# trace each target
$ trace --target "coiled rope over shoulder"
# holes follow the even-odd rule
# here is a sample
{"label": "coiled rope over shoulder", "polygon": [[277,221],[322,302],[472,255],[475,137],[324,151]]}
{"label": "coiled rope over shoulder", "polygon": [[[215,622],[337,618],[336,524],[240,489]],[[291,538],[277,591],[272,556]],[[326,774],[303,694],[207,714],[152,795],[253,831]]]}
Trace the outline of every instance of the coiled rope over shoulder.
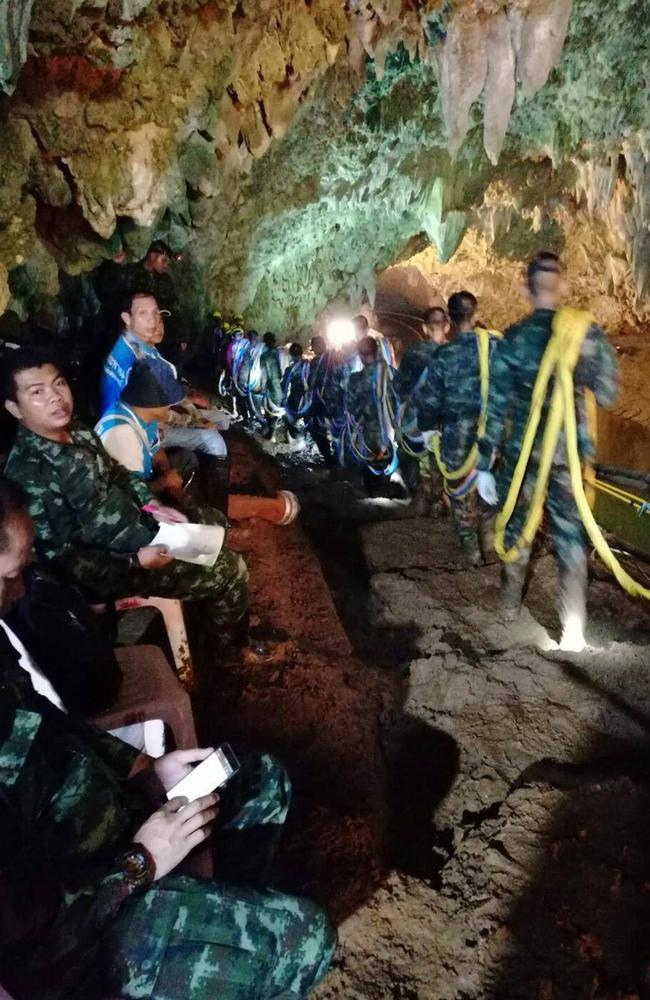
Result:
{"label": "coiled rope over shoulder", "polygon": [[[441,432],[436,432],[431,440],[430,449],[434,456],[438,468],[446,483],[464,480],[474,472],[479,456],[477,440],[485,433],[487,418],[487,412],[489,392],[490,357],[490,338],[502,339],[502,335],[499,331],[489,330],[477,326],[475,333],[477,340],[479,363],[481,398],[481,409],[477,426],[477,439],[472,446],[465,460],[461,466],[454,470],[449,469],[442,460],[441,447]],[[465,493],[465,483],[460,487]]]}
{"label": "coiled rope over shoulder", "polygon": [[[519,556],[522,548],[531,546],[541,523],[552,466],[560,434],[564,431],[572,490],[580,516],[588,536],[604,565],[630,596],[650,599],[650,591],[632,578],[623,568],[611,549],[594,517],[585,489],[585,481],[593,480],[593,471],[583,469],[579,453],[573,376],[582,345],[593,323],[592,315],[580,310],[565,308],[557,312],[553,321],[553,332],[542,359],[532,394],[531,405],[521,449],[506,500],[496,519],[495,550],[504,562],[515,562]],[[555,380],[542,441],[539,465],[533,496],[521,534],[513,546],[505,547],[505,532],[516,507],[531,456],[551,378]],[[587,408],[593,413],[595,408],[589,403]]]}

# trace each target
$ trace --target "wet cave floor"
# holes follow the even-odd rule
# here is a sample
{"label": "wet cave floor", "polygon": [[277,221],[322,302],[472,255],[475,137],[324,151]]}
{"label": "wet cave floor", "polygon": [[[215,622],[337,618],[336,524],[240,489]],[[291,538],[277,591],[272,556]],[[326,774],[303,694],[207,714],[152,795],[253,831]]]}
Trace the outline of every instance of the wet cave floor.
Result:
{"label": "wet cave floor", "polygon": [[320,1000],[418,998],[422,1000],[615,1000],[650,997],[650,607],[633,601],[598,573],[590,583],[590,649],[581,655],[554,653],[550,639],[558,639],[553,556],[540,552],[522,619],[506,626],[498,617],[498,566],[466,570],[446,517],[414,518],[405,503],[365,502],[354,481],[334,480],[317,461],[236,433],[231,436],[233,491],[265,493],[292,488],[303,503],[300,521],[286,528],[244,521],[231,532],[231,543],[248,558],[254,614],[288,635],[269,664],[242,659],[202,663],[193,701],[201,740],[227,739],[237,748],[270,750],[285,762],[294,784],[294,801],[278,866],[276,886],[321,900],[339,927],[341,943],[333,969],[317,993]]}

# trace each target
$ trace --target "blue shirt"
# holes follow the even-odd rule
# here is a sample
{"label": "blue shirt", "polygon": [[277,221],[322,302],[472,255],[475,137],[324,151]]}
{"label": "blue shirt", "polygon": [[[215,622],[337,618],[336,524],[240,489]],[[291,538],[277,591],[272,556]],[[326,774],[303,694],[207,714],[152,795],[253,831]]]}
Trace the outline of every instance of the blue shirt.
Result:
{"label": "blue shirt", "polygon": [[122,390],[128,382],[130,370],[137,359],[152,358],[165,362],[173,370],[175,378],[177,375],[175,367],[163,357],[155,346],[146,343],[139,338],[131,331],[128,330],[118,338],[104,364],[101,383],[101,412],[103,416],[118,403]]}
{"label": "blue shirt", "polygon": [[[111,430],[118,427],[129,427],[134,437],[134,444],[139,446],[141,463],[140,468],[134,468],[135,462],[127,464],[128,469],[145,480],[151,479],[154,471],[153,458],[155,454],[161,447],[157,421],[145,422],[123,401],[118,400],[100,420],[95,427],[95,432],[100,438],[112,457],[124,464],[119,453],[114,451],[108,438]],[[127,441],[129,452],[131,447]]]}

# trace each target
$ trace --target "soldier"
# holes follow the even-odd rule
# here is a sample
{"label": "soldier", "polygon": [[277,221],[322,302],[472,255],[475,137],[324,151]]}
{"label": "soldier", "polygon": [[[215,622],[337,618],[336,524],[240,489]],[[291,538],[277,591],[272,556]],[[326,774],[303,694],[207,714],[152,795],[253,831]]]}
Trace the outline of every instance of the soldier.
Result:
{"label": "soldier", "polygon": [[415,429],[416,418],[412,405],[412,397],[418,383],[433,360],[440,346],[447,342],[449,331],[449,320],[444,307],[433,307],[426,313],[422,326],[423,338],[409,345],[402,356],[393,384],[399,400],[400,463],[409,491],[413,496],[413,507],[418,516],[430,513],[433,496],[433,488],[429,456],[426,452],[419,456],[415,451],[410,435]]}
{"label": "soldier", "polygon": [[[452,342],[438,349],[413,394],[413,406],[416,412],[418,429],[423,432],[434,432],[441,437],[440,455],[445,492],[449,498],[455,530],[471,565],[477,566],[490,556],[491,541],[488,516],[481,507],[476,491],[475,463],[459,478],[445,475],[445,471],[453,473],[462,470],[476,445],[482,402],[479,340],[475,328],[476,298],[466,290],[451,295],[448,304],[448,312],[452,330]],[[493,346],[494,338],[490,338],[489,351]]]}
{"label": "soldier", "polygon": [[[0,963],[3,984],[17,996],[42,1000],[82,1000],[109,995],[131,1000],[153,996],[174,1000],[247,1000],[252,997],[305,997],[328,970],[335,939],[323,913],[313,903],[266,889],[268,870],[289,807],[290,782],[282,766],[267,754],[242,759],[240,771],[223,790],[189,802],[179,797],[165,802],[165,793],[212,752],[212,748],[186,749],[153,759],[66,713],[44,675],[0,628]],[[0,618],[4,617],[22,590],[21,573],[31,557],[31,526],[23,503],[0,479]],[[194,848],[207,843],[213,829],[218,881],[179,874],[179,866]]]}
{"label": "soldier", "polygon": [[290,345],[289,350],[290,362],[283,375],[282,384],[286,427],[291,440],[291,451],[303,451],[305,447],[305,439],[299,428],[299,422],[309,410],[310,398],[308,381],[309,365],[304,359],[304,352],[301,343],[295,342]]}
{"label": "soldier", "polygon": [[393,370],[379,356],[379,343],[369,335],[359,342],[358,351],[363,367],[361,371],[350,375],[345,398],[345,405],[348,421],[348,438],[353,457],[363,467],[364,478],[369,495],[373,496],[380,492],[387,478],[403,486],[397,472],[397,454],[394,435],[393,418],[396,408],[396,400],[392,385]]}
{"label": "soldier", "polygon": [[328,415],[325,401],[328,381],[332,374],[332,369],[334,361],[332,352],[328,351],[325,339],[321,336],[314,336],[311,341],[313,356],[309,363],[308,382],[310,394],[310,407],[306,417],[306,422],[309,432],[317,447],[327,467],[331,469],[335,464],[335,460],[328,434]]}
{"label": "soldier", "polygon": [[[322,399],[327,415],[331,436],[334,442],[340,466],[345,464],[345,440],[348,420],[346,408],[346,396],[351,375],[363,371],[364,366],[359,354],[359,344],[354,338],[342,345],[340,351],[332,352],[332,361],[328,378],[322,390]],[[375,351],[375,361],[378,356]]]}
{"label": "soldier", "polygon": [[[1,378],[6,410],[19,421],[17,437],[6,466],[6,474],[20,484],[26,492],[36,532],[38,554],[51,560],[56,570],[76,582],[91,601],[100,602],[137,594],[205,601],[206,619],[223,640],[229,627],[238,636],[244,631],[248,605],[247,570],[242,557],[223,548],[213,568],[175,561],[163,547],[152,544],[159,524],[187,521],[179,511],[159,505],[146,484],[117,463],[103,449],[97,435],[73,417],[72,393],[57,365],[43,353],[23,350],[6,357]],[[207,507],[200,512],[204,520],[224,524],[225,520],[219,512]]]}
{"label": "soldier", "polygon": [[264,436],[271,440],[273,436],[278,419],[282,414],[282,400],[283,396],[282,383],[282,371],[276,335],[271,332],[266,332],[263,339],[264,349],[260,358],[260,363],[262,376],[261,387],[263,396],[267,425],[264,431]]}
{"label": "soldier", "polygon": [[377,341],[380,356],[383,361],[392,368],[395,368],[396,362],[395,353],[391,341],[387,338],[378,330],[371,327],[366,315],[359,314],[353,318],[352,323],[355,329],[355,338],[358,344],[365,337],[370,336]]}
{"label": "soldier", "polygon": [[423,373],[433,360],[440,346],[447,342],[450,327],[447,313],[443,307],[432,307],[426,314],[422,325],[423,339],[416,341],[408,346],[402,356],[394,381],[395,389],[403,403],[410,397]]}
{"label": "soldier", "polygon": [[[118,402],[121,393],[128,380],[130,369],[136,359],[151,358],[168,364],[176,378],[176,368],[161,355],[158,347],[163,341],[165,332],[162,317],[156,299],[147,292],[134,292],[127,296],[121,317],[126,329],[115,343],[104,364],[101,387],[101,408],[102,416]],[[222,459],[227,453],[225,441],[217,428],[217,422],[227,429],[229,419],[219,411],[206,409],[198,410],[194,405],[193,400],[203,407],[208,402],[204,395],[188,387],[182,413],[169,412],[170,425],[165,428],[165,442],[168,447],[180,447],[199,451],[210,457]]]}
{"label": "soldier", "polygon": [[[488,503],[495,504],[507,497],[523,441],[538,370],[552,335],[554,319],[563,297],[563,280],[560,262],[555,254],[545,252],[537,255],[530,263],[527,273],[527,290],[534,312],[509,329],[495,351],[491,373],[486,432],[480,441],[479,492]],[[584,531],[572,492],[564,434],[561,434],[553,457],[545,504],[560,572],[563,642],[568,646],[570,631],[577,631],[579,647],[586,617],[587,553]],[[593,323],[582,343],[573,378],[578,426],[578,442],[583,461],[593,461],[595,449],[586,417],[585,390],[593,391],[599,405],[611,405],[617,396],[618,368],[615,355],[602,330]],[[510,546],[519,537],[529,509],[538,474],[543,432],[549,412],[550,390],[544,402],[540,423],[518,501],[506,533],[506,545]],[[516,561],[503,563],[502,594],[505,616],[511,620],[517,617],[521,605],[531,550],[530,546],[520,548]],[[498,456],[501,461],[498,484],[489,470]]]}

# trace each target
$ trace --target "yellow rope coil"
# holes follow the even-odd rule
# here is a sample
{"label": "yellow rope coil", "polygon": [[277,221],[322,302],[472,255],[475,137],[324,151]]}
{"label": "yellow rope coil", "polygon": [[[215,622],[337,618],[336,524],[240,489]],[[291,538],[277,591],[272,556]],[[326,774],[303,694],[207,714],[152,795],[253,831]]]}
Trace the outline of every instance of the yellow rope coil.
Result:
{"label": "yellow rope coil", "polygon": [[[621,566],[605,539],[593,515],[586,493],[578,445],[573,374],[583,342],[593,322],[592,317],[586,312],[566,308],[557,312],[553,322],[553,333],[542,359],[533,391],[530,410],[520,453],[505,502],[496,520],[495,549],[504,562],[515,562],[523,546],[530,548],[541,523],[551,469],[560,433],[564,430],[572,489],[578,510],[589,538],[604,565],[631,596],[650,599],[650,591],[633,579]],[[523,529],[518,539],[509,549],[505,549],[505,532],[518,500],[532,452],[549,383],[554,375],[555,382],[543,437],[538,473],[532,500]]]}
{"label": "yellow rope coil", "polygon": [[[477,428],[478,432],[477,439],[483,436],[486,428],[489,385],[490,337],[502,338],[500,332],[477,327],[475,333],[478,343],[479,367],[482,405]],[[439,470],[446,482],[453,482],[464,479],[475,469],[479,457],[477,441],[474,443],[464,463],[457,470],[449,470],[442,460],[441,449],[441,435],[438,431],[431,440],[430,449],[433,453]]]}

